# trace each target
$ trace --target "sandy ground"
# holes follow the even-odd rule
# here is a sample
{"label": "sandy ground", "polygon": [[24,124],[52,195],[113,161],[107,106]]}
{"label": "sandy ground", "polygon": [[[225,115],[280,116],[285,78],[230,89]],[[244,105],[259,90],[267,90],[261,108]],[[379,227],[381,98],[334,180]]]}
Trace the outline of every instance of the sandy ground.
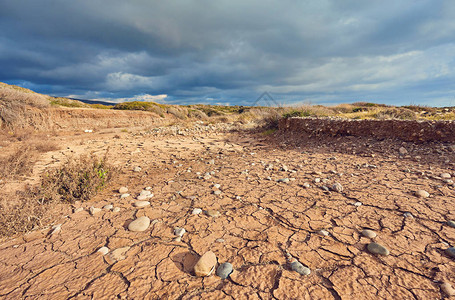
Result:
{"label": "sandy ground", "polygon": [[[330,138],[296,139],[245,132],[225,132],[209,128],[191,132],[164,130],[121,132],[109,131],[57,137],[67,148],[59,151],[47,153],[37,165],[35,172],[61,164],[67,156],[93,151],[102,155],[109,146],[112,160],[124,170],[120,179],[90,202],[78,203],[59,220],[60,230],[50,228],[38,231],[3,242],[0,246],[0,297],[6,299],[314,299],[440,299],[448,296],[440,287],[445,282],[455,285],[455,261],[444,251],[455,243],[455,228],[448,226],[447,221],[455,219],[455,192],[451,182],[440,177],[441,172],[454,175],[454,154],[444,145],[435,143],[422,145],[392,141],[375,141],[357,138]],[[214,274],[207,277],[196,277],[192,269],[199,257],[207,251],[215,252],[219,264],[230,261],[235,271],[225,280]],[[138,233],[128,230],[129,223],[142,215],[153,220],[147,230]],[[147,200],[152,204],[144,208],[134,208],[137,195],[148,186],[155,195]],[[380,243],[391,252],[386,256],[370,253],[366,246],[372,242]],[[291,269],[290,260],[297,260],[312,271],[310,275],[301,275]],[[104,209],[92,215],[88,212],[90,207],[101,208],[109,204],[120,208],[120,212]],[[211,217],[204,213],[192,214],[194,208],[219,211],[220,217]],[[186,232],[179,242],[174,233],[176,227],[185,228]],[[369,228],[378,235],[373,238],[363,237],[361,231]],[[117,189],[128,186],[130,196],[122,199]],[[426,190],[430,195],[427,199],[414,196],[416,190]],[[333,191],[332,186],[337,182],[343,187],[342,191]],[[96,251],[105,246],[111,251],[105,255]],[[408,153],[400,156],[399,147],[404,147]],[[139,165],[141,172],[132,171]]]}

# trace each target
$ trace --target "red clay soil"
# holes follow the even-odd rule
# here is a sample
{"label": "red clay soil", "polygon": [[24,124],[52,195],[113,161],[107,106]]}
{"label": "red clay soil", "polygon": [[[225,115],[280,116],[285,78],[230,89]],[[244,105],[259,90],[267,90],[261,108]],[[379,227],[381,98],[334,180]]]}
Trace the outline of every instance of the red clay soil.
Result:
{"label": "red clay soil", "polygon": [[[58,221],[60,230],[48,229],[37,231],[3,242],[0,246],[0,297],[6,299],[337,299],[441,299],[448,295],[440,288],[443,283],[455,284],[455,261],[444,251],[455,243],[455,228],[448,226],[447,221],[455,219],[454,186],[450,179],[440,177],[443,172],[453,176],[455,158],[449,144],[438,142],[419,144],[385,139],[381,141],[367,137],[318,136],[313,137],[281,135],[267,136],[259,133],[237,132],[228,133],[201,126],[188,131],[158,129],[146,132],[118,133],[121,138],[113,139],[115,133],[60,137],[69,148],[49,155],[42,164],[57,165],[69,154],[95,150],[101,153],[109,146],[114,159],[125,170],[119,181],[89,202],[79,203]],[[207,277],[195,277],[193,267],[199,257],[207,251],[214,251],[219,263],[231,262],[235,271],[225,280],[213,274]],[[148,216],[152,221],[150,227],[141,233],[127,230],[130,222],[140,216]],[[149,199],[151,205],[144,208],[133,207],[136,198],[145,187],[150,187],[155,196]],[[290,268],[289,259],[296,259],[311,270],[311,275],[301,275]],[[366,246],[372,242],[380,243],[391,252],[386,256],[370,253]],[[220,211],[219,217],[191,213],[194,208]],[[174,230],[177,226],[187,229],[180,241],[175,240]],[[117,189],[127,186],[131,196],[121,199]],[[376,231],[377,237],[368,238],[360,233],[365,229]],[[414,193],[422,189],[429,193],[429,198],[417,198]],[[120,208],[119,212],[101,208],[109,204]],[[342,191],[334,191],[332,187],[336,182],[342,185]],[[93,206],[102,210],[92,215],[88,209]],[[96,251],[105,246],[110,252],[104,255]],[[141,172],[132,171],[139,165]]]}

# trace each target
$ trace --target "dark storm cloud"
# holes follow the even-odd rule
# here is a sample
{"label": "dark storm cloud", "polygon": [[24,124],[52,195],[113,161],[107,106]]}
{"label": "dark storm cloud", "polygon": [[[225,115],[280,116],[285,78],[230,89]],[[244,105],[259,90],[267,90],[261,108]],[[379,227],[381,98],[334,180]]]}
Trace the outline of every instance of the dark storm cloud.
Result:
{"label": "dark storm cloud", "polygon": [[142,99],[144,94],[156,95],[168,94],[167,101],[184,103],[209,101],[249,104],[265,89],[286,102],[302,100],[311,101],[354,101],[376,97],[377,101],[391,102],[412,97],[422,102],[439,101],[455,96],[455,92],[449,83],[455,78],[454,71],[455,2],[427,0],[385,1],[291,1],[158,1],[82,0],[78,1],[34,0],[1,0],[0,8],[0,81],[27,85],[42,92],[83,98]]}

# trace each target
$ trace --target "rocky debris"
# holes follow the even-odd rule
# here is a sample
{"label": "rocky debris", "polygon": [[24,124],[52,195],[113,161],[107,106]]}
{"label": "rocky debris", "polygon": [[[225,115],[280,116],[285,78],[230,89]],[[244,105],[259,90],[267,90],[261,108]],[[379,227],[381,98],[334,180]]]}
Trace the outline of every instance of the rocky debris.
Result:
{"label": "rocky debris", "polygon": [[148,201],[136,201],[135,203],[134,201],[134,206],[138,208],[142,208],[150,205],[150,202]]}
{"label": "rocky debris", "polygon": [[126,187],[120,187],[118,191],[120,194],[126,194],[128,192],[128,188]]}
{"label": "rocky debris", "polygon": [[282,179],[278,179],[277,182],[285,183],[289,183],[290,181],[290,179],[288,178],[280,178]]}
{"label": "rocky debris", "polygon": [[227,262],[226,262],[222,264],[217,268],[216,275],[223,279],[226,279],[233,271],[233,267],[231,263]]}
{"label": "rocky debris", "polygon": [[423,190],[419,190],[415,192],[415,196],[421,198],[428,198],[430,195],[427,191]]}
{"label": "rocky debris", "polygon": [[455,221],[451,220],[449,220],[448,222],[447,220],[447,225],[451,227],[455,228]]}
{"label": "rocky debris", "polygon": [[82,211],[85,210],[81,207],[77,207],[79,208],[75,208],[73,211],[73,213],[77,213]]}
{"label": "rocky debris", "polygon": [[407,148],[401,147],[400,146],[399,151],[400,155],[407,155],[408,153],[409,152],[405,149]]}
{"label": "rocky debris", "polygon": [[215,242],[219,243],[223,243],[226,241],[222,238],[219,238],[215,240]]}
{"label": "rocky debris", "polygon": [[215,218],[219,217],[221,215],[219,211],[210,209],[208,211],[207,209],[204,213],[208,216]]}
{"label": "rocky debris", "polygon": [[303,188],[310,188],[311,186],[308,182],[304,182],[302,185]]}
{"label": "rocky debris", "polygon": [[219,184],[215,184],[212,186],[216,189],[218,189],[222,186]]}
{"label": "rocky debris", "polygon": [[113,209],[113,205],[111,204],[110,204],[103,206],[103,209],[106,210],[112,210]]}
{"label": "rocky debris", "polygon": [[126,194],[121,194],[120,198],[123,199],[128,197],[131,195],[128,193],[124,193]]}
{"label": "rocky debris", "polygon": [[197,215],[201,213],[202,211],[203,210],[199,208],[195,208],[192,210],[192,214],[195,215]]}
{"label": "rocky debris", "polygon": [[450,179],[452,177],[451,174],[447,173],[444,173],[440,174],[440,177],[443,179]]}
{"label": "rocky debris", "polygon": [[120,208],[118,207],[114,207],[112,211],[115,213],[120,212]]}
{"label": "rocky debris", "polygon": [[363,203],[358,201],[352,204],[355,205],[353,206],[359,207],[363,205]]}
{"label": "rocky debris", "polygon": [[183,237],[183,236],[186,232],[186,230],[185,229],[180,227],[176,227],[174,230],[174,235],[176,235],[178,237]]}
{"label": "rocky debris", "polygon": [[319,234],[323,236],[329,236],[329,232],[323,229],[321,230],[319,230],[318,233]]}
{"label": "rocky debris", "polygon": [[413,213],[408,212],[404,212],[406,213],[403,213],[403,216],[407,218],[413,219],[415,217],[411,214]]}
{"label": "rocky debris", "polygon": [[101,208],[98,208],[91,206],[89,209],[90,214],[93,216],[101,211]]}
{"label": "rocky debris", "polygon": [[201,277],[210,276],[214,270],[216,265],[217,261],[216,255],[211,251],[208,251],[201,256],[197,262],[194,267],[194,271],[195,275]]}
{"label": "rocky debris", "polygon": [[366,237],[371,238],[371,239],[376,237],[377,236],[376,232],[372,231],[374,230],[365,229],[361,232],[362,234],[362,235]]}
{"label": "rocky debris", "polygon": [[373,243],[368,244],[367,249],[368,247],[369,252],[374,253],[372,254],[377,254],[385,256],[389,255],[390,253],[388,249],[382,245],[377,243],[371,242]]}
{"label": "rocky debris", "polygon": [[52,228],[52,232],[51,230],[50,236],[52,236],[60,231],[61,229],[62,224],[56,224],[58,225],[54,225]]}
{"label": "rocky debris", "polygon": [[446,254],[453,258],[455,258],[455,247],[451,247],[445,250]]}
{"label": "rocky debris", "polygon": [[332,185],[332,190],[336,192],[341,193],[343,192],[343,186],[339,183],[337,182]]}
{"label": "rocky debris", "polygon": [[109,253],[109,248],[105,246],[102,247],[96,251],[102,255],[107,255],[105,254]]}
{"label": "rocky debris", "polygon": [[137,200],[145,200],[154,196],[150,190],[142,190],[139,195],[138,194]]}
{"label": "rocky debris", "polygon": [[223,193],[219,190],[216,190],[212,192],[214,193],[212,194],[216,195],[220,195]]}
{"label": "rocky debris", "polygon": [[450,297],[451,296],[455,296],[455,288],[454,290],[450,283],[446,282],[445,282],[441,284],[441,289],[443,293]]}
{"label": "rocky debris", "polygon": [[133,221],[128,225],[128,229],[131,231],[136,232],[141,232],[147,230],[150,225],[150,219],[146,216],[142,216]]}
{"label": "rocky debris", "polygon": [[311,271],[308,267],[306,267],[298,261],[294,259],[293,259],[290,265],[291,265],[291,269],[296,272],[302,275],[308,275],[312,272]]}
{"label": "rocky debris", "polygon": [[109,258],[115,262],[123,260],[126,258],[126,253],[130,248],[129,246],[125,246],[127,247],[118,248],[110,252],[108,256],[109,256]]}
{"label": "rocky debris", "polygon": [[135,172],[141,172],[142,168],[138,166],[137,166],[132,170]]}

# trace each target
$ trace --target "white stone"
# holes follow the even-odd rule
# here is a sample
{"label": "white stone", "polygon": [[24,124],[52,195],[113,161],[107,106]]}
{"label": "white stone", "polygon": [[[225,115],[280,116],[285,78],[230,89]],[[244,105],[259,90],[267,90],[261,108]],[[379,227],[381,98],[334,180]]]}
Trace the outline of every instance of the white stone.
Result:
{"label": "white stone", "polygon": [[108,248],[104,246],[102,247],[100,249],[99,248],[97,252],[98,252],[103,255],[107,255],[105,254],[109,253],[109,248]]}
{"label": "white stone", "polygon": [[128,229],[131,231],[136,232],[141,232],[147,230],[150,225],[150,220],[149,218],[145,216],[142,216],[133,221],[128,225]]}

